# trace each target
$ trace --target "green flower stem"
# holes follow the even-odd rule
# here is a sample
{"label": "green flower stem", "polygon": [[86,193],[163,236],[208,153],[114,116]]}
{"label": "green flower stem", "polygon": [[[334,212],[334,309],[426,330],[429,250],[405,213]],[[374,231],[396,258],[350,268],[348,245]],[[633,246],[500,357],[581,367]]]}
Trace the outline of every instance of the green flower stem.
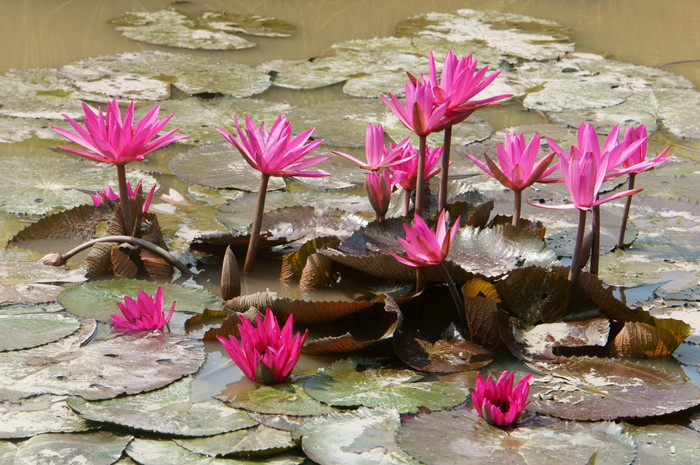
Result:
{"label": "green flower stem", "polygon": [[520,223],[521,210],[522,198],[522,191],[518,190],[514,192],[514,208],[512,220],[512,226],[518,227]]}
{"label": "green flower stem", "polygon": [[129,201],[126,176],[125,169],[125,165],[121,164],[116,165],[117,170],[119,189],[120,203],[123,222],[125,232],[130,235],[134,235],[133,226],[133,222],[131,216],[131,210],[129,206]]}
{"label": "green flower stem", "polygon": [[452,126],[448,126],[445,130],[444,135],[443,149],[441,163],[441,174],[438,199],[438,211],[441,211],[446,208],[447,202],[448,174],[451,148]]}
{"label": "green flower stem", "polygon": [[599,269],[600,243],[600,205],[592,207],[592,233],[591,252],[590,273],[597,276]]}
{"label": "green flower stem", "polygon": [[427,139],[427,135],[420,135],[419,156],[417,170],[417,176],[415,194],[415,215],[422,218],[423,214],[423,203],[425,168],[426,149]]}
{"label": "green flower stem", "polygon": [[82,251],[100,242],[124,242],[139,246],[156,254],[167,261],[179,270],[186,275],[192,275],[191,271],[182,263],[173,256],[166,250],[157,245],[142,239],[131,236],[117,236],[108,236],[102,237],[88,241],[78,246],[64,254],[60,254],[60,263],[57,263],[56,266],[63,265],[72,257]]}
{"label": "green flower stem", "polygon": [[453,299],[463,328],[467,329],[467,323],[465,311],[465,307],[461,297],[443,261],[440,263],[439,267],[442,273],[444,279],[447,284]]}
{"label": "green flower stem", "polygon": [[[625,205],[622,217],[618,239],[616,247],[619,249],[625,248],[624,239],[625,233],[633,196],[628,196],[626,199]],[[634,189],[636,173],[629,173],[628,188],[630,190]]]}
{"label": "green flower stem", "polygon": [[580,255],[581,249],[583,242],[585,229],[586,217],[587,212],[584,210],[579,210],[579,221],[575,245],[572,258],[570,271],[568,279],[571,283],[576,283],[579,271]]}
{"label": "green flower stem", "polygon": [[253,223],[247,252],[243,272],[248,273],[253,271],[255,261],[259,242],[261,226],[263,216],[264,206],[267,188],[270,175],[263,172],[258,192],[256,207],[256,215]]}

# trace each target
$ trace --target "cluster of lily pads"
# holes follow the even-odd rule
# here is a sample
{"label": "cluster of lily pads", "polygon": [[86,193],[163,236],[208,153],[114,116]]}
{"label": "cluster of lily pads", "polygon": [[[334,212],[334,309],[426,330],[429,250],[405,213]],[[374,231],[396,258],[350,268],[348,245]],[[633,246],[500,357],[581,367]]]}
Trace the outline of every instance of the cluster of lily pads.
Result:
{"label": "cluster of lily pads", "polygon": [[[376,221],[354,214],[351,198],[344,196],[325,208],[296,206],[269,212],[263,205],[276,177],[303,176],[312,165],[332,162],[329,156],[305,157],[322,144],[307,130],[293,138],[290,118],[246,110],[245,130],[227,131],[231,121],[217,122],[217,130],[262,176],[255,201],[255,221],[235,215],[238,202],[253,202],[233,195],[228,215],[244,227],[202,234],[186,245],[209,250],[231,246],[223,265],[221,298],[187,286],[128,279],[146,277],[165,282],[172,280],[174,263],[185,278],[206,262],[206,255],[170,254],[150,195],[128,185],[124,165],[175,140],[175,129],[158,136],[170,117],[157,122],[158,109],[178,104],[172,99],[138,117],[133,103],[122,118],[117,100],[109,101],[106,114],[83,106],[85,128],[67,116],[73,131],[54,129],[86,149],[68,150],[117,165],[120,190],[95,188],[91,204],[34,223],[13,240],[14,244],[56,234],[58,224],[81,225],[93,246],[84,264],[89,276],[115,275],[119,280],[95,280],[64,291],[57,300],[76,318],[50,305],[3,307],[2,319],[38,334],[27,341],[21,334],[2,342],[4,439],[34,438],[0,443],[0,458],[29,459],[65,446],[95,463],[113,463],[125,453],[138,463],[256,463],[302,463],[297,446],[314,462],[452,463],[487,456],[504,461],[514,457],[589,463],[628,463],[664,447],[658,434],[668,437],[691,458],[698,433],[679,426],[638,427],[610,421],[660,416],[693,408],[700,402],[700,389],[678,377],[647,365],[613,359],[608,355],[667,358],[692,331],[686,323],[625,305],[592,273],[578,272],[597,245],[582,253],[582,233],[578,234],[571,267],[564,269],[544,240],[544,224],[520,219],[519,205],[512,217],[492,216],[494,201],[448,180],[449,150],[428,147],[431,132],[474,127],[466,118],[477,108],[503,99],[511,91],[496,92],[475,106],[472,97],[499,81],[474,61],[448,54],[440,71],[430,55],[428,74],[414,77],[385,102],[418,137],[417,149],[410,138],[385,146],[385,122],[364,121],[366,162],[341,152],[370,171],[366,183],[369,200],[356,200],[358,211],[374,210]],[[610,198],[597,198],[606,176],[639,172],[666,160],[664,153],[647,161],[644,126],[629,129],[621,142],[615,125],[602,149],[592,125],[580,125],[577,143],[568,154],[552,139],[548,144],[556,153],[572,202],[567,205],[584,213]],[[472,157],[477,165],[515,193],[543,178],[554,154],[536,162],[540,138],[506,134],[496,161]],[[285,246],[283,259],[274,250],[265,257],[291,292],[242,293],[235,255],[247,257],[242,271],[250,273],[259,247]],[[247,377],[206,396],[206,371],[196,374],[206,359],[202,342],[219,340]],[[205,145],[177,155],[169,166],[186,178],[189,165],[219,157],[208,187],[242,187],[236,180],[226,179],[234,153],[227,147]],[[448,39],[450,22],[461,17],[460,30],[485,16],[462,11],[452,17],[425,16],[427,44]],[[308,354],[344,354],[363,350],[373,358],[340,359],[319,370],[292,369],[301,350]],[[350,84],[346,71],[331,72],[342,53],[292,65]],[[173,190],[158,213],[187,208],[198,193],[193,189],[185,196]],[[441,183],[433,196],[427,160],[442,156]],[[84,66],[85,85],[111,73],[95,63]],[[484,423],[478,415],[500,426],[512,426],[525,403],[530,378],[530,403],[517,427],[509,431]],[[493,376],[508,368],[495,385],[474,370],[484,367]],[[43,257],[48,264],[62,265],[71,252]],[[568,53],[567,44],[551,41],[552,54]],[[205,106],[230,109],[218,96]],[[453,105],[471,78],[463,103]],[[260,121],[277,119],[269,130],[247,114]],[[467,386],[475,386],[475,414]],[[499,355],[509,352],[527,366]],[[118,334],[94,322],[112,323]],[[256,191],[249,172],[241,176]],[[34,412],[57,418],[51,424]],[[517,394],[505,389],[518,380]],[[407,191],[402,197],[394,191],[397,184]],[[163,304],[175,300],[167,316]],[[552,434],[561,442],[553,452]],[[404,175],[396,166],[410,164]],[[398,30],[410,31],[411,20]],[[373,85],[365,80],[354,89]]]}

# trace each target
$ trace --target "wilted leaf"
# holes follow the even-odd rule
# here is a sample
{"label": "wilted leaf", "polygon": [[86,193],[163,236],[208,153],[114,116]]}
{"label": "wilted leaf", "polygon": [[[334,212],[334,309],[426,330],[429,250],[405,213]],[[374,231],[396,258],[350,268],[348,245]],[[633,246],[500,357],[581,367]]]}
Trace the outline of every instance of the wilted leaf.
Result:
{"label": "wilted leaf", "polygon": [[[40,395],[22,401],[18,403],[0,402],[0,415],[3,419],[0,423],[0,439],[31,437],[42,433],[75,432],[91,430],[91,426],[67,406],[64,397],[45,395]],[[4,463],[2,457],[0,452],[0,463]]]}
{"label": "wilted leaf", "polygon": [[61,313],[48,313],[4,314],[0,309],[0,352],[34,347],[55,341],[71,334],[81,327],[79,320]]}
{"label": "wilted leaf", "polygon": [[293,441],[289,432],[260,425],[254,427],[204,438],[186,439],[175,439],[176,443],[192,452],[209,456],[248,455],[257,456],[274,454],[294,448],[298,445]]}
{"label": "wilted leaf", "polygon": [[592,456],[597,453],[596,465],[616,465],[631,464],[635,457],[634,443],[621,431],[621,427],[611,423],[593,423],[561,421],[555,418],[535,416],[524,419],[511,431],[491,426],[473,412],[464,410],[453,410],[423,414],[409,420],[400,427],[398,434],[398,444],[403,450],[423,463],[434,465],[451,465],[455,463],[472,463],[509,465],[538,464],[543,465],[576,464],[585,465]]}
{"label": "wilted leaf", "polygon": [[205,360],[203,346],[190,343],[185,345],[182,337],[155,332],[119,336],[82,345],[95,332],[95,320],[87,320],[78,331],[63,339],[46,345],[21,351],[0,353],[0,370],[5,374],[0,379],[0,392],[3,400],[16,401],[22,398],[45,393],[78,395],[90,400],[111,398],[123,393],[130,394],[156,389],[184,376],[196,372]]}
{"label": "wilted leaf", "polygon": [[691,326],[682,321],[674,319],[661,319],[653,318],[648,322],[628,321],[615,337],[612,348],[614,354],[632,357],[646,357],[653,358],[670,356],[686,338],[692,334]]}
{"label": "wilted leaf", "polygon": [[190,312],[201,312],[206,308],[214,310],[221,309],[221,300],[206,290],[187,287],[169,283],[158,283],[140,280],[122,280],[114,280],[94,281],[68,289],[59,296],[59,302],[72,314],[105,322],[111,322],[111,314],[120,314],[116,302],[124,302],[124,296],[130,296],[133,300],[137,297],[139,290],[143,290],[151,296],[155,295],[157,288],[162,287],[164,292],[165,310],[167,311],[172,301],[176,301],[176,310]]}
{"label": "wilted leaf", "polygon": [[125,448],[133,438],[132,436],[118,436],[107,431],[99,432],[78,434],[56,433],[42,434],[20,443],[14,463],[18,465],[23,464],[46,464],[57,463],[74,464],[82,463],[94,465],[110,465],[120,458]]}
{"label": "wilted leaf", "polygon": [[288,283],[301,278],[308,257],[320,249],[329,246],[337,246],[339,242],[337,238],[331,237],[317,237],[305,243],[296,251],[288,254],[283,257],[282,272],[281,281]]}
{"label": "wilted leaf", "polygon": [[305,383],[304,388],[309,395],[320,401],[333,406],[344,407],[358,406],[394,408],[403,413],[416,412],[422,407],[433,409],[440,409],[457,405],[466,400],[468,393],[465,385],[459,382],[440,382],[424,380],[422,376],[410,370],[366,367],[359,363],[347,359],[333,363],[330,367],[320,369],[318,373],[310,377]]}
{"label": "wilted leaf", "polygon": [[531,402],[527,409],[541,413],[574,420],[615,420],[627,418],[658,416],[687,409],[700,404],[700,388],[686,381],[658,370],[621,360],[586,358],[574,358],[572,362],[561,365],[536,364],[536,369],[542,372],[541,376],[533,378],[530,388],[530,396]]}
{"label": "wilted leaf", "polygon": [[[86,419],[98,422],[106,422],[152,432],[182,436],[211,436],[253,426],[257,423],[244,411],[231,408],[219,401],[212,399],[192,403],[192,378],[188,377],[157,390],[132,396],[123,396],[106,400],[89,402],[79,397],[74,397],[68,400],[68,405]],[[212,418],[217,418],[213,423]]]}
{"label": "wilted leaf", "polygon": [[336,413],[309,421],[293,431],[295,436],[301,438],[302,448],[309,458],[320,465],[340,464],[357,465],[368,463],[380,463],[386,465],[418,465],[418,463],[397,447],[395,437],[400,425],[399,413],[393,409],[380,408],[376,409],[360,408],[355,411]]}

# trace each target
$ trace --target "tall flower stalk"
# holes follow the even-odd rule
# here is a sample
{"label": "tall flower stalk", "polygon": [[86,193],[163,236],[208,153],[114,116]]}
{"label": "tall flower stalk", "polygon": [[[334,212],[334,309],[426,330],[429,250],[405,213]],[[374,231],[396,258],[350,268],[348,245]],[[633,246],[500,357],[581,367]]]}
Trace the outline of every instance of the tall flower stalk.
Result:
{"label": "tall flower stalk", "polygon": [[[390,168],[393,175],[398,183],[403,189],[405,193],[403,212],[404,217],[408,216],[410,208],[411,193],[417,189],[418,176],[419,150],[407,143],[402,149],[406,155],[405,159],[402,163],[394,165]],[[423,178],[425,183],[440,172],[440,168],[436,168],[441,158],[443,147],[434,148],[425,147],[425,164],[423,168]]]}
{"label": "tall flower stalk", "polygon": [[[160,106],[156,105],[140,120],[134,124],[134,102],[130,103],[123,117],[117,101],[113,99],[108,105],[105,114],[100,106],[97,114],[87,105],[83,104],[84,116],[82,120],[84,127],[68,116],[64,116],[76,133],[61,128],[51,127],[59,134],[87,150],[62,146],[58,148],[98,162],[110,163],[116,166],[120,193],[128,192],[125,165],[131,161],[143,161],[146,155],[171,143],[187,137],[183,135],[174,136],[178,128],[172,129],[159,136],[158,134],[170,120],[172,113],[161,120],[157,120]],[[120,200],[123,223],[126,234],[133,235],[134,220],[131,215],[128,195],[121,195]]]}
{"label": "tall flower stalk", "polygon": [[292,138],[292,131],[291,124],[281,113],[269,130],[261,123],[259,128],[249,115],[245,115],[245,133],[241,128],[235,115],[233,117],[237,132],[236,136],[221,128],[216,128],[228,142],[237,148],[248,164],[262,174],[257,196],[256,211],[253,223],[243,271],[247,273],[253,271],[259,241],[268,181],[271,176],[286,177],[292,176],[313,177],[329,176],[326,171],[307,171],[306,169],[326,160],[331,156],[324,156],[304,157],[320,145],[324,139],[315,140],[308,142],[315,128],[311,128]]}

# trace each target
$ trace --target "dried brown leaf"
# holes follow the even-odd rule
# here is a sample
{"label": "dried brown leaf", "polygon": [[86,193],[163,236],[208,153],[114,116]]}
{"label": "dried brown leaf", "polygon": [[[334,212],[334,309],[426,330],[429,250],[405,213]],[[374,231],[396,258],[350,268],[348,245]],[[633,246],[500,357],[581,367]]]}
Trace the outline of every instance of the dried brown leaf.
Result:
{"label": "dried brown leaf", "polygon": [[615,337],[611,350],[614,354],[640,358],[644,357],[655,358],[670,356],[678,347],[692,332],[690,325],[682,321],[674,319],[658,319],[653,317],[649,323],[634,321],[626,322],[623,328]]}

